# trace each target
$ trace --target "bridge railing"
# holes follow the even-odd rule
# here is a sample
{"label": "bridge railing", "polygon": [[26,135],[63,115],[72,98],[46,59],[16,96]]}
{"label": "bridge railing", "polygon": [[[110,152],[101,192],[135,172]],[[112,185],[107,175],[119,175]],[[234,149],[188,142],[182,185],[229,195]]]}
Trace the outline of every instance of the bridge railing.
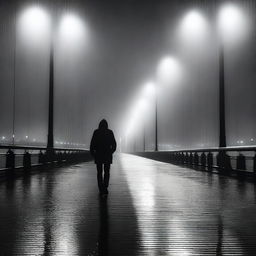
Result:
{"label": "bridge railing", "polygon": [[223,172],[228,172],[232,171],[252,173],[256,174],[256,146],[245,146],[243,147],[207,148],[203,149],[198,149],[180,150],[170,151],[148,152],[140,152],[134,154],[157,160],[165,161],[176,164],[192,166],[200,166],[205,168],[209,170],[216,169]]}
{"label": "bridge railing", "polygon": [[49,164],[54,163],[71,163],[87,161],[91,159],[90,152],[84,149],[68,148],[54,148],[49,150],[45,147],[23,146],[4,145],[0,145],[0,170],[12,170],[18,168],[23,168],[27,170],[31,169],[33,166],[37,166]]}

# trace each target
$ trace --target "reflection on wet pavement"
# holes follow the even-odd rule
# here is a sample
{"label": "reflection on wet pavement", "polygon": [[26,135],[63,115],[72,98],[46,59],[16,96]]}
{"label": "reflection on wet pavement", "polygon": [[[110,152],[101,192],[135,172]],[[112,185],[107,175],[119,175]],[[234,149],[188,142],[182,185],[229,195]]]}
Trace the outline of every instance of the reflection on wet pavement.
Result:
{"label": "reflection on wet pavement", "polygon": [[243,182],[233,179],[213,174],[196,171],[134,156],[122,156],[122,166],[127,178],[134,204],[141,238],[138,255],[256,255],[256,248],[255,244],[256,240],[256,223],[254,216],[256,212],[255,201],[256,196],[255,191],[255,184]]}
{"label": "reflection on wet pavement", "polygon": [[99,197],[97,189],[95,165],[91,162],[69,167],[65,167],[15,178],[11,177],[0,183],[0,245],[1,255],[98,255],[102,256],[123,255],[234,255],[256,255],[256,222],[254,217],[256,212],[256,188],[254,184],[212,174],[192,170],[131,155],[121,155],[116,158],[111,171],[110,193],[107,199]]}

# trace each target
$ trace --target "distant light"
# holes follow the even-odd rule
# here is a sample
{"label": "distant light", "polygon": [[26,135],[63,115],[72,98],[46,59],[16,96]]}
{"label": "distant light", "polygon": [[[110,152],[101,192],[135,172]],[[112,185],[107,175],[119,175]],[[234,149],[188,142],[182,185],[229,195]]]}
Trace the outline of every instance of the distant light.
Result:
{"label": "distant light", "polygon": [[239,142],[242,144],[245,142],[242,140]]}
{"label": "distant light", "polygon": [[145,99],[140,99],[137,104],[137,111],[141,111],[140,112],[144,110],[145,110],[145,109],[147,105],[147,103]]}
{"label": "distant light", "polygon": [[254,140],[252,137],[250,141],[253,142]]}
{"label": "distant light", "polygon": [[129,121],[128,125],[126,125],[125,132],[126,136],[128,136],[133,132],[135,128],[137,123],[141,122],[144,116],[143,115],[143,111],[146,109],[147,105],[147,101],[143,98],[139,100],[135,106],[135,107],[131,115],[131,117]]}
{"label": "distant light", "polygon": [[230,42],[228,43],[233,43],[244,38],[248,32],[249,26],[248,18],[242,8],[234,4],[229,3],[225,5],[220,9],[218,19],[218,23],[221,35],[224,40]]}
{"label": "distant light", "polygon": [[45,38],[45,33],[49,33],[50,31],[50,21],[49,17],[46,12],[43,8],[37,5],[28,8],[23,11],[20,17],[19,23],[20,29],[19,27],[20,32],[24,35],[25,39],[29,41],[34,40],[38,40],[38,41]]}
{"label": "distant light", "polygon": [[164,84],[169,84],[173,82],[177,82],[181,77],[181,69],[180,64],[176,58],[168,56],[166,56],[160,61],[157,70],[157,76],[159,81]]}
{"label": "distant light", "polygon": [[199,10],[190,10],[184,17],[181,22],[180,29],[179,27],[179,32],[183,40],[188,42],[188,44],[199,42],[200,44],[202,41],[209,32],[209,28],[207,20],[205,18]]}
{"label": "distant light", "polygon": [[15,135],[13,133],[12,138],[15,138]]}
{"label": "distant light", "polygon": [[7,138],[4,136],[2,136],[2,140],[5,140]]}
{"label": "distant light", "polygon": [[136,116],[132,116],[132,117],[129,122],[127,126],[126,125],[126,129],[125,133],[126,137],[132,134],[134,130],[136,122],[137,122],[137,118]]}
{"label": "distant light", "polygon": [[155,87],[156,85],[152,82],[147,82],[145,85],[144,90],[145,96],[149,97],[155,94]]}
{"label": "distant light", "polygon": [[65,43],[78,43],[77,40],[79,40],[83,38],[85,34],[85,27],[81,19],[77,16],[73,14],[67,14],[62,18],[60,26],[60,33],[62,37],[65,41]]}
{"label": "distant light", "polygon": [[25,138],[28,139],[28,136],[26,134]]}

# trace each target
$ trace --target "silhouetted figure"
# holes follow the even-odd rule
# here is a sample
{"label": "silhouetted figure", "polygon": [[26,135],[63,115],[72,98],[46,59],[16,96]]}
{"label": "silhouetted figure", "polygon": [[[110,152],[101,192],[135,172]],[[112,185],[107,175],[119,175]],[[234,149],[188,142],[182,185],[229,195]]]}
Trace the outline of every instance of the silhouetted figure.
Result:
{"label": "silhouetted figure", "polygon": [[[94,131],[90,146],[90,151],[94,159],[97,166],[97,174],[98,184],[99,190],[101,194],[108,194],[108,190],[107,189],[109,184],[110,170],[110,164],[112,164],[112,155],[116,150],[116,143],[114,135],[112,130],[108,129],[108,125],[107,121],[104,119],[100,121],[98,129]],[[104,178],[103,175],[103,168],[104,170]]]}

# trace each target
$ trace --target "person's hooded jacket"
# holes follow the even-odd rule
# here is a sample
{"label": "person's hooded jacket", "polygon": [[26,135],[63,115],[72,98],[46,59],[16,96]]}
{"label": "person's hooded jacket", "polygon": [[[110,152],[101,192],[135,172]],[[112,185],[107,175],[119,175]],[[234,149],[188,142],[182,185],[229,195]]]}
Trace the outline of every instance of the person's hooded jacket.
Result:
{"label": "person's hooded jacket", "polygon": [[94,131],[91,141],[90,146],[90,150],[91,154],[94,158],[96,164],[103,164],[103,163],[107,164],[111,164],[112,162],[112,155],[116,150],[116,141],[112,130],[108,129],[108,125],[107,121],[104,119],[102,120],[101,120],[99,124],[99,128]]}

